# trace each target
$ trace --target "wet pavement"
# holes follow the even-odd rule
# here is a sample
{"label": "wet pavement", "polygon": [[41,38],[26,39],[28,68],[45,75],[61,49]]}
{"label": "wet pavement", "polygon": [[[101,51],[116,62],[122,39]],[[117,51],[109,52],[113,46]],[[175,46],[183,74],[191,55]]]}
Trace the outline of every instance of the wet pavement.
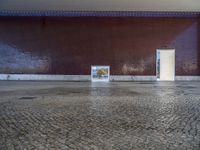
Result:
{"label": "wet pavement", "polygon": [[122,82],[100,83],[78,82],[40,82],[0,81],[0,149],[4,150],[11,149],[56,149],[101,150],[199,150],[200,148],[200,82]]}

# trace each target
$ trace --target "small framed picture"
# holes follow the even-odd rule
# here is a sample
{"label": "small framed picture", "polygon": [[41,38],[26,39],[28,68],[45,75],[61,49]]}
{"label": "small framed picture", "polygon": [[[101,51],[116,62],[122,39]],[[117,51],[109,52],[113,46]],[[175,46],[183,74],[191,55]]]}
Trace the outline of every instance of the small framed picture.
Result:
{"label": "small framed picture", "polygon": [[91,66],[91,81],[94,82],[109,82],[110,72],[110,66]]}

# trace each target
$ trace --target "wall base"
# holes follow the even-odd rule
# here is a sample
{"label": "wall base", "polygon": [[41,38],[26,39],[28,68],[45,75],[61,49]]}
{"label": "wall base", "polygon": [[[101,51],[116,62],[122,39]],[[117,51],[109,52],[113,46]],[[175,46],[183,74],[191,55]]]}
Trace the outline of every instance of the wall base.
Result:
{"label": "wall base", "polygon": [[200,76],[176,76],[175,79],[177,81],[200,81]]}
{"label": "wall base", "polygon": [[[30,74],[0,74],[0,80],[22,80],[26,81],[30,80],[41,81],[91,81],[91,76],[89,75],[48,75]],[[116,75],[110,76],[110,81],[157,81],[157,80],[156,76],[132,76]],[[176,76],[175,79],[177,81],[200,81],[200,76]]]}
{"label": "wall base", "polygon": [[90,76],[88,75],[47,75],[31,74],[0,74],[0,80],[26,80],[24,81],[29,80],[37,80],[35,81],[39,80],[40,82],[40,80],[45,81],[90,81]]}
{"label": "wall base", "polygon": [[110,77],[110,81],[156,81],[157,80],[156,76],[128,76],[120,75],[112,76],[112,74]]}

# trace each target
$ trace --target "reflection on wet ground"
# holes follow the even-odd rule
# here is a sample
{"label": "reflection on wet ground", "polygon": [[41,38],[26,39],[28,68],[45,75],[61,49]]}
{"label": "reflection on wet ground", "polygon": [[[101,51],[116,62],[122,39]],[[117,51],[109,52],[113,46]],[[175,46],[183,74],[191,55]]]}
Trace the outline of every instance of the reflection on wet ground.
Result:
{"label": "reflection on wet ground", "polygon": [[165,149],[196,150],[200,149],[200,82],[122,82],[100,83],[78,82],[14,82],[0,81],[0,149],[78,149],[82,150],[86,149],[101,149],[110,150],[114,149],[118,150],[134,149],[138,150],[151,149]]}

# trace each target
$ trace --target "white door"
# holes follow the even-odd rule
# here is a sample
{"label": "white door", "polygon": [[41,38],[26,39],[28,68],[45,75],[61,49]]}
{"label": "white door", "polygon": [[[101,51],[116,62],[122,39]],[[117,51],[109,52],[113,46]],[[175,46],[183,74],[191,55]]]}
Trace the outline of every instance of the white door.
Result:
{"label": "white door", "polygon": [[171,50],[158,50],[160,55],[159,58],[160,56],[160,71],[159,80],[164,81],[174,81],[175,77],[175,50],[173,49],[169,49]]}

